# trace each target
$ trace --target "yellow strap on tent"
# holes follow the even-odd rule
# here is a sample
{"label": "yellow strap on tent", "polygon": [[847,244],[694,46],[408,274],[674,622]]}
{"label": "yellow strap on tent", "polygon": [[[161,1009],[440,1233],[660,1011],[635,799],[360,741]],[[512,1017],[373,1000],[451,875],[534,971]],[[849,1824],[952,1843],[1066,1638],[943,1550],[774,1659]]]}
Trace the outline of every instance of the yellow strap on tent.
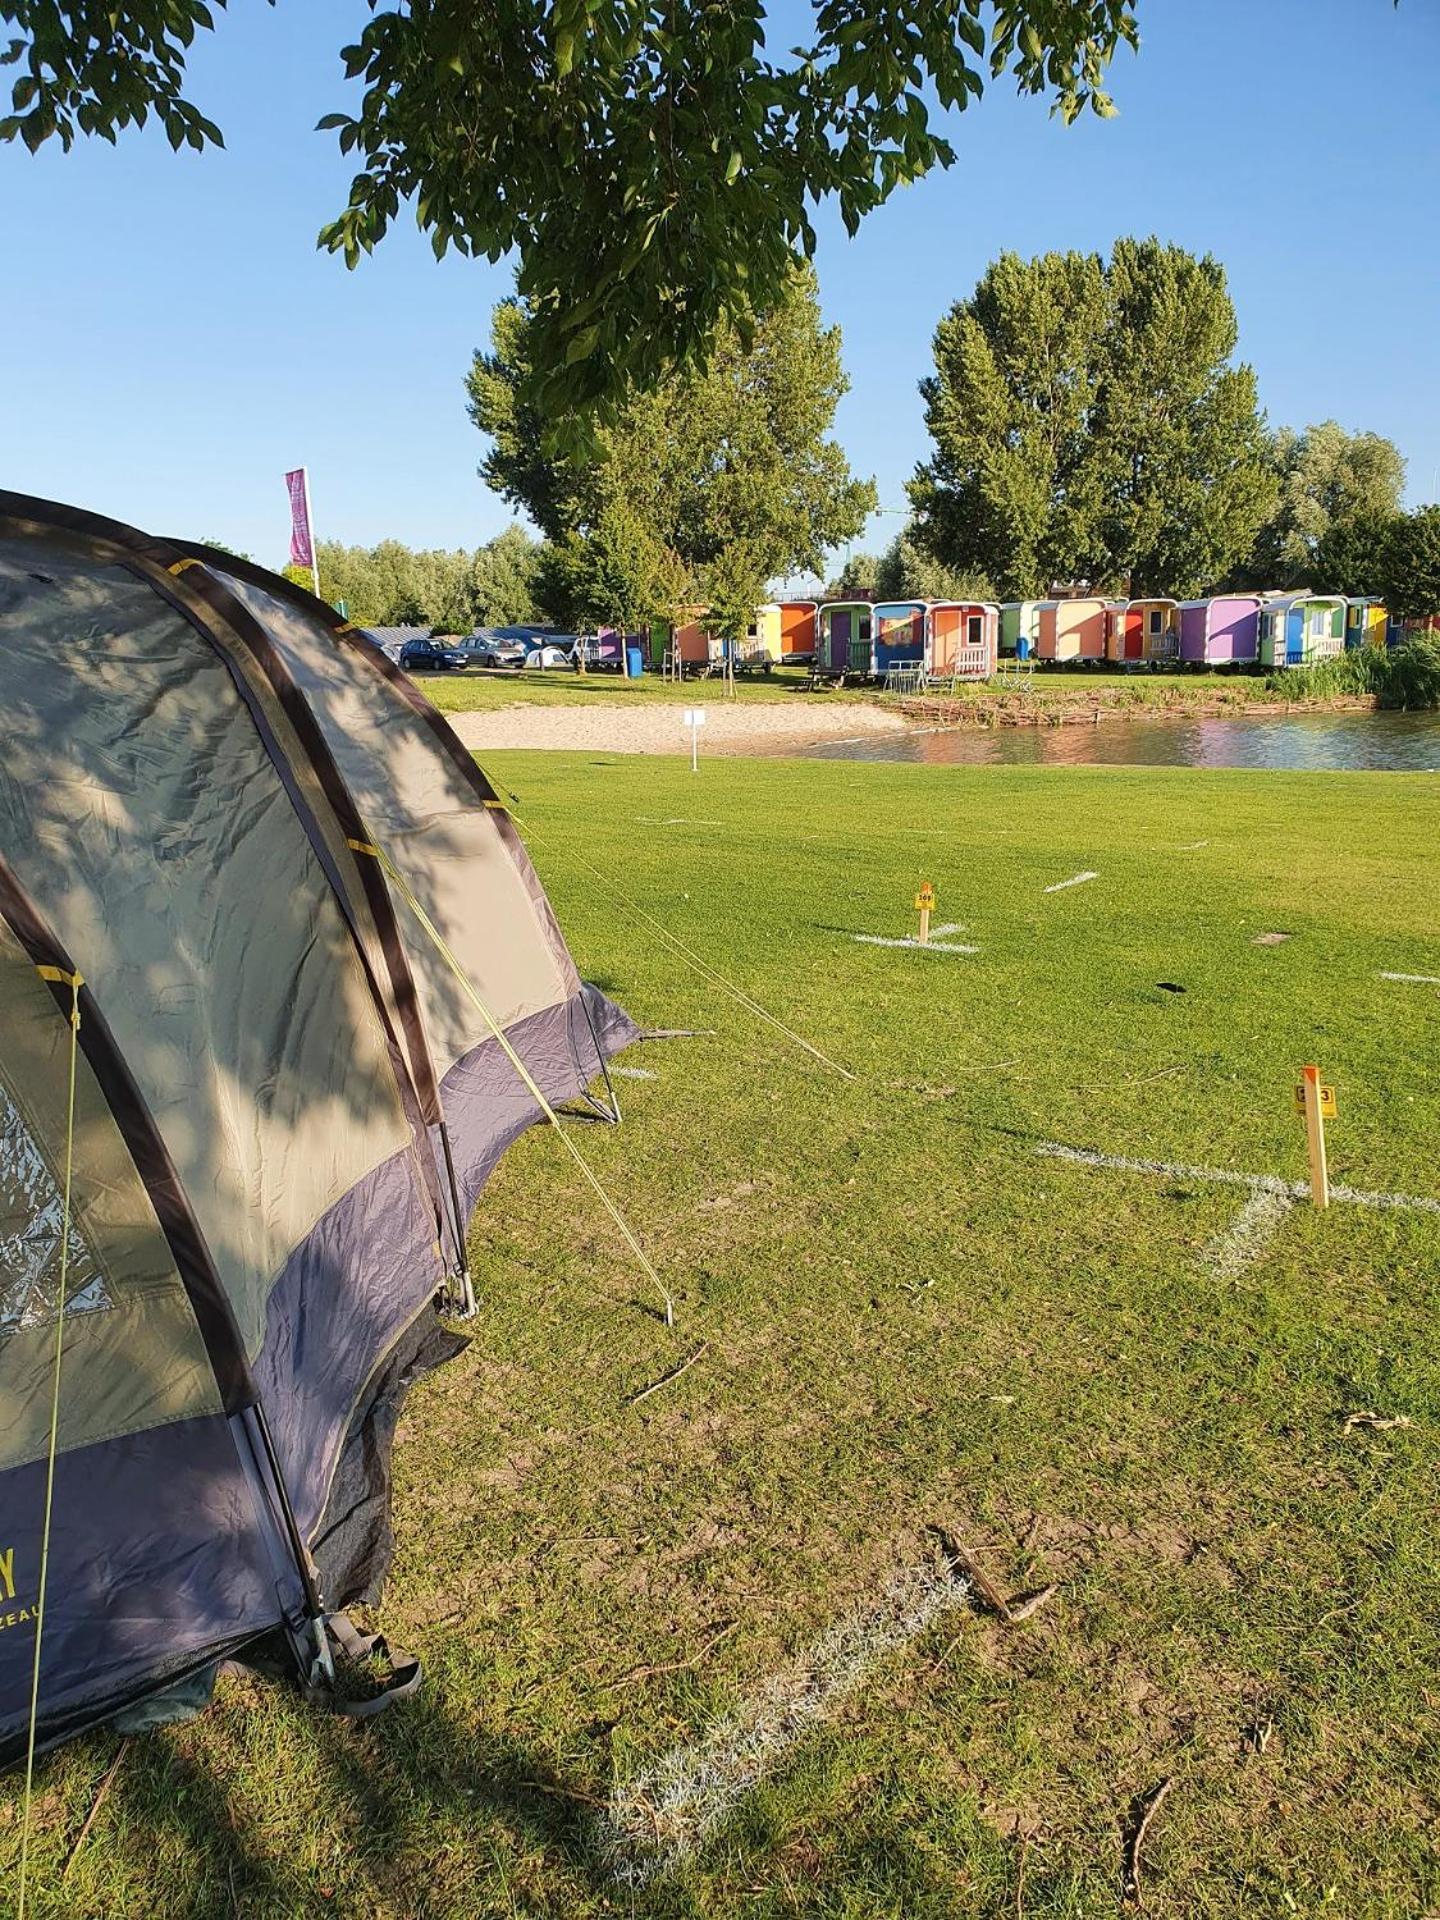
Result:
{"label": "yellow strap on tent", "polygon": [[205,564],[194,557],[187,557],[178,562],[171,565],[166,569],[171,576],[178,576],[190,568]]}
{"label": "yellow strap on tent", "polygon": [[604,1207],[641,1268],[663,1301],[665,1325],[674,1326],[673,1300],[624,1217],[563,1126],[558,1115],[530,1073],[509,1038],[484,1001],[469,976],[421,904],[406,879],[384,849],[351,838],[347,843],[353,850],[371,855],[380,865],[487,1024],[526,1087]]}
{"label": "yellow strap on tent", "polygon": [[[848,1081],[855,1081],[857,1076],[834,1061],[766,1009],[696,953],[635,901],[613,885],[599,869],[572,845],[567,842],[567,851],[605,887],[612,900],[635,914],[658,934],[684,961],[711,983],[734,998],[741,1006],[777,1030],[831,1071]],[[543,840],[544,836],[512,814],[515,824],[534,840]]]}
{"label": "yellow strap on tent", "polygon": [[76,1076],[80,1015],[78,995],[83,981],[78,973],[68,974],[54,967],[41,966],[38,970],[44,978],[62,980],[71,987],[70,1032],[62,1218],[55,1318],[55,1338],[39,1575],[35,1613],[35,1632],[26,1758],[18,1884],[17,1920],[25,1920],[41,1663],[41,1651],[46,1602],[58,1432],[63,1345],[70,1239]]}

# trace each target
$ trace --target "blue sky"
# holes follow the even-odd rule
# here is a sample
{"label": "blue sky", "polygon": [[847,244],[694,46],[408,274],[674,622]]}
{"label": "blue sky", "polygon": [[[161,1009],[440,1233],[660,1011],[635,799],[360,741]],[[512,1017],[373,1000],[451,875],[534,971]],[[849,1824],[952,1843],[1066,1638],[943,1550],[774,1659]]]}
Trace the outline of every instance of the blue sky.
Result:
{"label": "blue sky", "polygon": [[[482,444],[465,416],[460,382],[509,271],[434,257],[407,223],[355,274],[313,248],[314,233],[342,204],[349,168],[313,122],[347,98],[335,54],[366,13],[361,0],[237,0],[192,63],[192,98],[226,130],[225,153],[177,156],[151,131],[62,153],[0,149],[0,261],[4,261],[0,483],[111,513],[164,533],[217,537],[277,564],[286,549],[285,467],[308,464],[320,534],[368,543],[390,535],[417,545],[475,545],[513,517],[475,476]],[[1410,500],[1440,498],[1440,8],[1428,0],[1207,0],[1140,0],[1143,49],[1119,60],[1111,80],[1122,117],[1065,129],[1002,84],[956,122],[959,165],[900,194],[851,240],[825,216],[818,262],[827,317],[842,325],[851,386],[836,427],[858,471],[875,474],[884,506],[904,506],[903,483],[927,448],[917,392],[936,320],[1000,249],[1106,248],[1118,233],[1155,233],[1224,262],[1240,318],[1242,356],[1255,364],[1270,421],[1298,425],[1328,417],[1393,436],[1410,462]],[[871,525],[873,545],[901,524],[892,517]]]}

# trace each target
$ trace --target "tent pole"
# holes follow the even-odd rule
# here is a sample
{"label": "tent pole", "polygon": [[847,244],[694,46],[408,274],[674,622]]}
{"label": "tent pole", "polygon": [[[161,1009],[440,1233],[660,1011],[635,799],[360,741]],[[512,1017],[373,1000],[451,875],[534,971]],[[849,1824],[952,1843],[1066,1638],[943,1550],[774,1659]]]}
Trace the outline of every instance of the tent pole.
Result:
{"label": "tent pole", "polygon": [[[579,998],[595,1049],[598,1062],[610,1101],[610,1111],[603,1116],[613,1124],[620,1124],[622,1118],[618,1098],[585,992],[583,984]],[[600,1106],[586,1090],[583,1096],[594,1106]]]}
{"label": "tent pole", "polygon": [[277,1496],[289,1544],[301,1578],[307,1614],[315,1621],[323,1621],[324,1608],[309,1557],[296,1518],[262,1402],[257,1397],[252,1408],[266,1461]]}
{"label": "tent pole", "polygon": [[439,1127],[452,1206],[460,1285],[460,1302],[457,1317],[468,1318],[474,1314],[476,1306],[468,1259],[466,1224],[461,1204],[448,1127],[442,1113]]}

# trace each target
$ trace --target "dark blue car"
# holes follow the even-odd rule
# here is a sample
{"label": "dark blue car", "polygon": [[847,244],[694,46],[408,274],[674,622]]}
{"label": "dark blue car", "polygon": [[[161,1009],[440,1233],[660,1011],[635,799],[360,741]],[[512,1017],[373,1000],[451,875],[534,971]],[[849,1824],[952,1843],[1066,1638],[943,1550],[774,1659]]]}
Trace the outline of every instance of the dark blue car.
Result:
{"label": "dark blue car", "polygon": [[420,638],[406,642],[400,650],[399,664],[407,670],[431,671],[466,670],[472,657],[464,646],[430,638]]}

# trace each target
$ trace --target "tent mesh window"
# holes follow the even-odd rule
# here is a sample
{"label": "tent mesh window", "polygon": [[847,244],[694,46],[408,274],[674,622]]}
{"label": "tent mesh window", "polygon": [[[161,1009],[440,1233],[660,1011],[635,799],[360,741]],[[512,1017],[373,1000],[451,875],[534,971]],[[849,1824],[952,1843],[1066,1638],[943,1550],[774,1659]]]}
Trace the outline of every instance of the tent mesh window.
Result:
{"label": "tent mesh window", "polygon": [[[8,1089],[0,1079],[0,1341],[18,1331],[54,1323],[64,1211],[63,1194]],[[70,1315],[106,1309],[112,1305],[99,1265],[72,1216],[66,1284],[66,1314]]]}

